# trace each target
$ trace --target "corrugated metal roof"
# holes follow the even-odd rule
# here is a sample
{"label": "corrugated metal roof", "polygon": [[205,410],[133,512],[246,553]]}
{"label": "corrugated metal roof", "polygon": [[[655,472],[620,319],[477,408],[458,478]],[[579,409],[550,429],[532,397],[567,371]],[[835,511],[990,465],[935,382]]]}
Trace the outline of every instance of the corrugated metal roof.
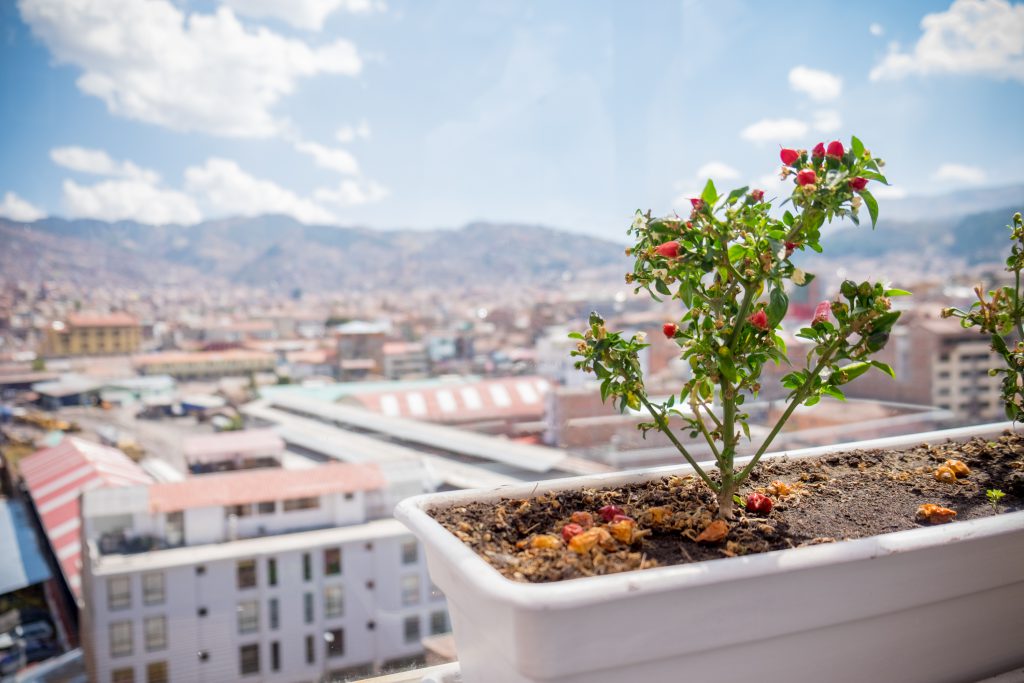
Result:
{"label": "corrugated metal roof", "polygon": [[186,458],[191,462],[204,462],[224,459],[239,455],[263,456],[270,455],[278,455],[284,451],[285,445],[283,441],[272,429],[255,429],[254,430],[234,431],[190,437],[184,440],[183,451]]}
{"label": "corrugated metal roof", "polygon": [[551,387],[546,379],[531,376],[485,380],[453,386],[439,385],[427,387],[406,387],[399,384],[387,391],[354,392],[349,396],[367,408],[390,417],[403,417],[442,423],[459,423],[503,419],[541,420],[545,411],[545,396]]}
{"label": "corrugated metal roof", "polygon": [[3,550],[4,557],[0,565],[0,596],[49,579],[51,575],[45,559],[41,552],[33,525],[26,509],[20,501],[6,500],[0,502],[0,546]]}
{"label": "corrugated metal roof", "polygon": [[83,491],[99,488],[151,483],[151,478],[121,451],[75,437],[67,437],[57,445],[38,452],[22,460],[19,464],[20,473],[28,489],[49,541],[69,587],[79,600],[81,596],[80,572],[81,565],[79,497]]}

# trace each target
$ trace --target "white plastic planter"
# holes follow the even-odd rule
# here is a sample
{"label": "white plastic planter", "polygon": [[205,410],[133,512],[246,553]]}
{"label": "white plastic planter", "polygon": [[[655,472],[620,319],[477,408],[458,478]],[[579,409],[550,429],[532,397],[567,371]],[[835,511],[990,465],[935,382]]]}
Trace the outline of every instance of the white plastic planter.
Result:
{"label": "white plastic planter", "polygon": [[[518,584],[503,577],[427,514],[426,510],[476,500],[522,497],[578,487],[605,487],[690,472],[689,467],[669,467],[637,472],[572,478],[492,489],[424,495],[402,501],[395,513],[424,543],[431,578],[447,597],[464,683],[627,683],[760,681],[948,683],[980,680],[1024,665],[1024,511],[832,544],[546,584]],[[998,435],[1011,426],[1005,423],[788,452],[794,458],[866,448],[890,448]]]}

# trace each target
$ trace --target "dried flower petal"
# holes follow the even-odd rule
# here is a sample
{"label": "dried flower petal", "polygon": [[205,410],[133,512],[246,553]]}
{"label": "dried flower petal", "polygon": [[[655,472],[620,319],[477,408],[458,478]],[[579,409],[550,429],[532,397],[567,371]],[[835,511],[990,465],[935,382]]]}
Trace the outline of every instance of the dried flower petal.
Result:
{"label": "dried flower petal", "polygon": [[591,528],[594,523],[593,517],[590,512],[582,511],[572,512],[571,518],[571,522],[580,526],[585,530]]}
{"label": "dried flower petal", "polygon": [[696,538],[696,542],[714,543],[720,541],[725,538],[729,531],[729,526],[724,520],[716,519],[709,524]]}
{"label": "dried flower petal", "polygon": [[536,535],[532,540],[529,547],[536,549],[555,549],[561,546],[559,539],[552,535]]}
{"label": "dried flower petal", "polygon": [[930,503],[921,505],[917,510],[915,517],[920,522],[931,524],[941,524],[950,522],[957,513],[953,510]]}
{"label": "dried flower petal", "polygon": [[948,459],[942,465],[952,470],[957,477],[966,477],[970,475],[970,468],[962,461],[954,459]]}
{"label": "dried flower petal", "polygon": [[940,482],[949,483],[957,483],[957,478],[955,472],[949,467],[944,465],[937,468],[934,473],[934,478]]}

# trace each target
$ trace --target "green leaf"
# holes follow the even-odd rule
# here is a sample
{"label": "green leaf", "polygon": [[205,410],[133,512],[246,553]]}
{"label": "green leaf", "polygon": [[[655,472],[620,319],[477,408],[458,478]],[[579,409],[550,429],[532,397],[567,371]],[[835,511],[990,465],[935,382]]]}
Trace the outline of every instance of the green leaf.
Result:
{"label": "green leaf", "polygon": [[726,204],[731,204],[737,199],[742,196],[746,194],[750,186],[744,186],[744,187],[736,189],[730,192],[726,200]]}
{"label": "green leaf", "polygon": [[878,212],[878,207],[877,202],[870,192],[866,190],[861,190],[859,194],[863,199],[868,209],[872,223],[872,228],[874,228],[877,222]]}
{"label": "green leaf", "polygon": [[803,405],[809,407],[817,404],[820,400],[820,396],[816,395],[810,397],[804,401]]}
{"label": "green leaf", "polygon": [[740,421],[740,425],[748,441],[751,441],[750,426],[744,421]]}
{"label": "green leaf", "polygon": [[1004,357],[1008,356],[1009,352],[1006,344],[1004,340],[998,335],[992,335],[991,338],[992,345],[995,351]]}
{"label": "green leaf", "polygon": [[767,312],[770,326],[775,327],[783,319],[788,309],[788,298],[781,288],[776,287],[772,289],[769,299],[769,304],[767,308]]}
{"label": "green leaf", "polygon": [[873,366],[870,362],[854,362],[840,368],[837,372],[833,373],[832,377],[834,386],[848,383],[866,372]]}
{"label": "green leaf", "polygon": [[889,184],[885,176],[880,173],[874,171],[868,170],[864,170],[861,172],[861,176],[867,179],[876,181],[884,184],[889,186]]}
{"label": "green leaf", "polygon": [[709,207],[714,205],[718,198],[717,192],[712,180],[709,178],[702,192],[701,197]]}
{"label": "green leaf", "polygon": [[577,332],[572,332],[568,334],[568,338],[581,340],[585,338],[584,337],[581,333]]}
{"label": "green leaf", "polygon": [[735,382],[737,378],[736,369],[732,358],[719,356],[718,362],[718,366],[723,376],[731,382]]}
{"label": "green leaf", "polygon": [[892,288],[894,289],[886,289],[883,295],[892,297],[895,296],[910,296],[912,293],[906,290]]}
{"label": "green leaf", "polygon": [[795,219],[793,215],[790,211],[786,211],[783,216],[783,221],[787,226],[792,227]]}
{"label": "green leaf", "polygon": [[896,377],[894,370],[889,365],[885,363],[880,361],[876,361],[872,360],[870,362],[872,366],[884,372],[890,376],[894,378]]}
{"label": "green leaf", "polygon": [[602,403],[606,402],[607,400],[610,388],[610,380],[606,380],[601,383],[600,391],[601,395]]}
{"label": "green leaf", "polygon": [[858,158],[862,157],[865,149],[863,143],[855,136],[851,136],[851,148],[854,155]]}
{"label": "green leaf", "polygon": [[822,394],[835,398],[841,401],[846,401],[845,394],[839,389],[833,386],[824,385],[821,389]]}
{"label": "green leaf", "polygon": [[654,281],[655,287],[658,292],[666,296],[671,296],[671,292],[665,282],[659,279]]}

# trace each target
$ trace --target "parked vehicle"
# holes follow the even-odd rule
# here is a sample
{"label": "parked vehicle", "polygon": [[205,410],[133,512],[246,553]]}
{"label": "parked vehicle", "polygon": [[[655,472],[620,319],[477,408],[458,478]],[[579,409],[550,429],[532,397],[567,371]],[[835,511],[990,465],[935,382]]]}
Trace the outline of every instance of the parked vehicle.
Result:
{"label": "parked vehicle", "polygon": [[10,633],[0,634],[0,676],[4,676],[15,673],[26,666],[27,660],[23,641],[16,638]]}
{"label": "parked vehicle", "polygon": [[31,639],[25,641],[24,649],[26,661],[29,663],[37,662],[52,658],[61,654],[61,649],[53,640],[43,639]]}
{"label": "parked vehicle", "polygon": [[49,622],[43,620],[39,620],[16,626],[13,632],[14,637],[26,640],[33,639],[52,640],[54,637],[54,630],[52,626]]}

